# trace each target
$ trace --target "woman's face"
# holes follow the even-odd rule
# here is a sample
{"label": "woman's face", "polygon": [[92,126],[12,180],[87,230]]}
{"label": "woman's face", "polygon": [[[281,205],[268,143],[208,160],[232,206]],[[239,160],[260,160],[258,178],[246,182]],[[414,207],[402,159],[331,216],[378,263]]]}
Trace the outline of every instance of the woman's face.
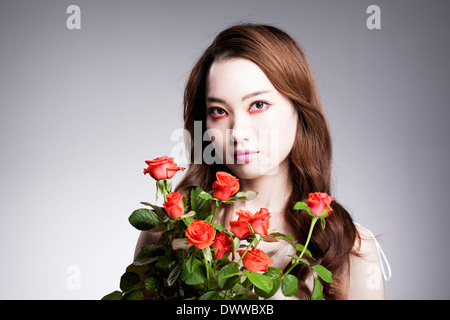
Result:
{"label": "woman's face", "polygon": [[277,173],[281,166],[288,166],[288,156],[294,143],[298,119],[298,115],[293,104],[288,98],[277,91],[263,72],[255,63],[243,58],[234,58],[217,61],[212,64],[207,77],[206,92],[206,127],[217,155],[224,164],[237,176],[243,179],[252,179],[264,175],[272,175]]}

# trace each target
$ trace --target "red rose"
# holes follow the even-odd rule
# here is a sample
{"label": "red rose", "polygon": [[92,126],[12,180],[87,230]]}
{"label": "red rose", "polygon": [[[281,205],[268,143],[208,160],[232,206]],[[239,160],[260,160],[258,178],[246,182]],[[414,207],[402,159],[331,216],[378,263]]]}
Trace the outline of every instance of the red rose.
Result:
{"label": "red rose", "polygon": [[193,244],[200,249],[204,249],[212,245],[215,235],[215,230],[213,226],[209,223],[201,220],[195,220],[191,222],[186,230],[185,234],[188,239],[188,244]]}
{"label": "red rose", "polygon": [[220,200],[224,201],[228,199],[233,195],[238,192],[240,186],[237,178],[230,174],[225,172],[216,172],[216,180],[213,184],[213,197]]}
{"label": "red rose", "polygon": [[[269,265],[272,265],[274,261],[268,257],[266,253],[259,249],[255,249],[252,245],[252,249],[247,251],[242,261],[245,268],[252,272],[263,271],[267,271]],[[242,256],[245,250],[236,250]]]}
{"label": "red rose", "polygon": [[215,254],[216,259],[221,259],[225,254],[229,252],[231,247],[232,241],[231,237],[227,234],[223,232],[221,232],[216,235],[212,246],[216,249]]}
{"label": "red rose", "polygon": [[270,224],[270,215],[269,211],[265,208],[261,208],[260,211],[256,212],[253,216],[250,221],[250,223],[255,233],[265,236],[268,235],[268,231]]}
{"label": "red rose", "polygon": [[174,157],[163,156],[150,161],[145,161],[149,168],[144,168],[144,174],[149,174],[154,180],[171,179],[178,170],[184,170],[185,168],[176,166],[178,165],[174,162]]}
{"label": "red rose", "polygon": [[242,210],[240,210],[235,213],[239,216],[239,217],[237,221],[230,221],[230,230],[234,235],[240,239],[244,239],[251,234],[251,233],[248,227],[248,224],[251,218],[252,214],[250,211]]}
{"label": "red rose", "polygon": [[240,239],[244,239],[251,234],[248,224],[250,224],[254,232],[263,236],[268,235],[268,231],[270,224],[270,212],[266,208],[262,208],[253,215],[250,211],[244,210],[239,210],[235,213],[239,216],[237,221],[230,221],[230,230]]}
{"label": "red rose", "polygon": [[330,215],[333,211],[333,210],[330,205],[333,200],[334,200],[331,196],[326,193],[322,193],[317,192],[313,193],[310,193],[309,196],[307,203],[308,207],[312,210],[312,214],[317,217],[321,215],[324,210],[327,209],[329,210],[326,216]]}
{"label": "red rose", "polygon": [[184,209],[183,196],[181,195],[177,192],[171,192],[166,195],[166,197],[167,201],[163,203],[163,205],[170,219],[176,219],[180,218],[183,214],[184,213]]}

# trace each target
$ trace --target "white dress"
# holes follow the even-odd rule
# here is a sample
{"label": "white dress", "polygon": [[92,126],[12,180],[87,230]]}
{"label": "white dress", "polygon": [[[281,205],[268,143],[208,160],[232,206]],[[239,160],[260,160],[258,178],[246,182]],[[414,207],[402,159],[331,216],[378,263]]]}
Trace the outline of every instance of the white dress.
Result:
{"label": "white dress", "polygon": [[[290,254],[294,254],[294,249],[292,246],[288,245],[282,241],[275,243],[268,243],[264,246],[265,248],[259,246],[257,247],[264,251],[267,250],[269,255],[274,261],[273,266],[279,268],[284,268],[291,258],[286,256]],[[354,224],[365,230],[373,239],[376,247],[382,273],[385,281],[390,281],[392,273],[390,265],[385,254],[376,238],[371,231],[357,223]],[[287,297],[283,295],[280,288],[275,295],[270,298],[270,300],[298,300],[300,296],[296,295],[291,297]],[[307,281],[308,287],[313,288],[313,279],[311,276]],[[260,245],[264,243],[261,241]]]}

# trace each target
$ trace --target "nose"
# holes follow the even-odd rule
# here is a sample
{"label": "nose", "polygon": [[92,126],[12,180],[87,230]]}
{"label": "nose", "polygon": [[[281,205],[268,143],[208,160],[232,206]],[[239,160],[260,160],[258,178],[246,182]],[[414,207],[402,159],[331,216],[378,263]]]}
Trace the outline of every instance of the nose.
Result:
{"label": "nose", "polygon": [[235,117],[231,130],[231,141],[237,143],[244,141],[248,141],[250,136],[250,131],[248,120],[241,116],[242,117]]}

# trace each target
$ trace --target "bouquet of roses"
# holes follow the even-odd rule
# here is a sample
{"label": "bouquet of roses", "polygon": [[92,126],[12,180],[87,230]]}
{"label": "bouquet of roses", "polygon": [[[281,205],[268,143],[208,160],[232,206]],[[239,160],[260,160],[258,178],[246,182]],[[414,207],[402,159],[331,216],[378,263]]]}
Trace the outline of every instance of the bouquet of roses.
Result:
{"label": "bouquet of roses", "polygon": [[[173,192],[171,179],[177,171],[185,169],[177,166],[173,158],[164,156],[145,163],[149,166],[143,170],[156,180],[156,199],[160,193],[165,199],[162,207],[146,202],[140,203],[152,209],[143,208],[135,210],[129,217],[129,222],[138,230],[163,233],[161,243],[144,246],[137,255],[133,263],[127,267],[120,280],[120,289],[102,297],[110,300],[173,299],[225,300],[254,299],[266,299],[272,297],[280,288],[285,297],[297,294],[298,278],[290,273],[295,266],[302,264],[311,269],[314,279],[312,299],[323,300],[321,281],[332,282],[332,273],[320,264],[311,265],[314,259],[307,248],[315,224],[319,219],[325,229],[325,218],[334,211],[329,207],[334,198],[325,193],[311,193],[307,202],[297,202],[293,209],[312,215],[311,227],[305,244],[297,243],[292,236],[269,230],[270,214],[266,207],[253,214],[249,211],[241,210],[237,211],[238,219],[230,222],[230,231],[214,221],[221,204],[233,204],[236,200],[249,201],[258,194],[253,191],[239,191],[240,186],[237,178],[225,172],[218,172],[210,194],[204,191],[198,186],[191,186],[189,199],[177,192]],[[291,262],[287,271],[270,266],[274,263],[266,253],[256,247],[262,241],[285,241],[294,247],[296,254],[290,255]],[[247,241],[248,245],[242,244],[243,239]]]}

